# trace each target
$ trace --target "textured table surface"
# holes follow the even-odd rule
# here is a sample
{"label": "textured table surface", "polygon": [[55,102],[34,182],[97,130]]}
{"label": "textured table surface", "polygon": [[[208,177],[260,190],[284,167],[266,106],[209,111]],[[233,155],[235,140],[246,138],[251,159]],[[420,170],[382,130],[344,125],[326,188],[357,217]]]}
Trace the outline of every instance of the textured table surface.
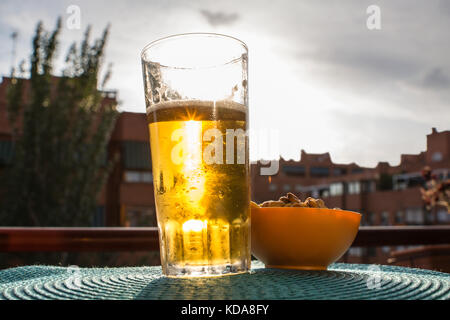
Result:
{"label": "textured table surface", "polygon": [[50,266],[31,266],[0,270],[0,299],[446,299],[450,299],[450,274],[418,269],[387,266],[348,264],[332,264],[328,271],[306,271],[267,269],[259,262],[253,262],[251,273],[232,276],[206,278],[174,279],[161,276],[161,267],[94,268],[69,268]]}

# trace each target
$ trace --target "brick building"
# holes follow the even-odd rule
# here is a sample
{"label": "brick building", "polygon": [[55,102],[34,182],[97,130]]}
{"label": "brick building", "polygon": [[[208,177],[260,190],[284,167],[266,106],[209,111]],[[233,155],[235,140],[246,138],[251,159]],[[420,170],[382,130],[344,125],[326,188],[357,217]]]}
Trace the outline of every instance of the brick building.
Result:
{"label": "brick building", "polygon": [[[328,207],[337,207],[362,213],[362,225],[367,226],[450,224],[450,216],[444,208],[436,208],[430,212],[425,209],[421,197],[420,188],[422,181],[421,170],[428,165],[439,180],[450,179],[450,131],[438,132],[434,127],[427,137],[427,150],[416,155],[401,155],[401,160],[399,166],[391,166],[387,163],[381,162],[374,168],[361,167],[354,163],[348,164],[337,164],[333,162],[329,153],[319,154],[309,154],[302,150],[300,161],[286,161],[280,158],[278,174],[271,176],[263,176],[259,174],[261,165],[259,162],[252,165],[252,198],[258,202],[270,199],[276,199],[287,192],[293,192],[300,195],[303,199],[309,196],[322,198]],[[392,250],[402,250],[407,248],[401,246],[393,248],[389,247],[375,248],[351,248],[348,253],[349,261],[378,262],[385,262]]]}
{"label": "brick building", "polygon": [[[287,192],[294,192],[304,198],[310,196],[323,198],[328,207],[337,207],[362,213],[362,225],[401,225],[450,224],[450,215],[443,209],[437,209],[427,212],[424,208],[419,188],[422,182],[421,171],[427,164],[440,179],[450,178],[450,131],[438,132],[434,127],[427,137],[427,150],[415,155],[402,155],[399,166],[391,166],[387,163],[381,162],[374,168],[362,167],[354,163],[348,164],[337,164],[333,162],[329,153],[319,154],[312,154],[301,151],[301,161],[287,161],[280,159],[280,169],[277,175],[269,176],[259,176],[261,163],[252,163],[252,200],[259,202],[270,199],[276,199]],[[148,131],[145,114],[141,113],[122,112],[118,119],[109,144],[109,158],[118,155],[119,159],[99,197],[97,211],[93,217],[93,226],[155,226],[156,222]],[[12,153],[11,133],[6,114],[6,90],[9,78],[4,78],[0,86],[0,168],[7,165]],[[406,249],[402,247],[393,248],[350,248],[348,255],[349,261],[384,262],[392,249]],[[104,92],[104,99],[116,99],[116,92]]]}
{"label": "brick building", "polygon": [[156,226],[156,219],[153,188],[153,178],[151,170],[151,161],[148,130],[145,113],[138,113],[124,112],[120,114],[113,132],[109,146],[109,153],[111,158],[115,154],[119,154],[119,161],[111,174],[107,183],[100,196],[98,217],[99,225],[112,226]]}
{"label": "brick building", "polygon": [[319,154],[309,154],[302,150],[300,161],[287,161],[280,159],[280,169],[277,175],[269,176],[263,176],[259,175],[261,165],[257,163],[252,164],[252,196],[255,201],[262,201],[279,197],[289,191],[299,194],[303,197],[311,196],[323,198],[329,207],[337,207],[364,213],[363,225],[433,224],[438,223],[450,223],[447,219],[447,215],[438,214],[442,211],[437,210],[429,215],[422,211],[423,205],[419,188],[422,182],[421,171],[425,166],[429,166],[440,180],[450,177],[450,131],[437,132],[434,127],[431,134],[427,135],[427,150],[416,155],[401,155],[401,163],[397,166],[391,166],[387,163],[381,162],[374,168],[361,167],[354,163],[348,164],[333,164],[329,153]]}

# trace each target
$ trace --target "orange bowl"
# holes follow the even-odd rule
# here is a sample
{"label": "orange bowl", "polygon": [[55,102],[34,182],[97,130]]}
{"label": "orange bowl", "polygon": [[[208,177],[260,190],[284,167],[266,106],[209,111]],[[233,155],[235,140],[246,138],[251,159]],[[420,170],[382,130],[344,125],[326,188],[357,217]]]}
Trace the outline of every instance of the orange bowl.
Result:
{"label": "orange bowl", "polygon": [[359,213],[341,210],[317,208],[283,207],[271,207],[257,208],[251,207],[251,236],[252,254],[270,268],[314,270],[326,270],[328,265],[338,260],[351,245],[357,234],[361,217]]}

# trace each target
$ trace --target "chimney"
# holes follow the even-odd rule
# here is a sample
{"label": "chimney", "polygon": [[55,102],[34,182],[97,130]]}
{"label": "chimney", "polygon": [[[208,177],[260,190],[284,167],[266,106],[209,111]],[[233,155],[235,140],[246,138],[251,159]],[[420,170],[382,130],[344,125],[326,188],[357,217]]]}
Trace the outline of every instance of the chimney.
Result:
{"label": "chimney", "polygon": [[306,161],[306,158],[307,154],[305,150],[303,149],[301,149],[301,154],[300,161]]}
{"label": "chimney", "polygon": [[438,133],[436,128],[434,126],[432,129],[432,134],[434,134]]}

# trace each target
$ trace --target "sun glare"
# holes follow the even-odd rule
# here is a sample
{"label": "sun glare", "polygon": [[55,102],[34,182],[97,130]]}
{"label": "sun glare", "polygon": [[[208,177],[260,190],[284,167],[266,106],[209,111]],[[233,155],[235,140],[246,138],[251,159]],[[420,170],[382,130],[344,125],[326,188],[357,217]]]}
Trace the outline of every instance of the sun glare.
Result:
{"label": "sun glare", "polygon": [[184,127],[183,148],[184,152],[183,173],[184,179],[187,179],[188,190],[186,190],[186,197],[188,198],[188,202],[198,209],[201,207],[200,202],[204,194],[205,174],[202,165],[202,122],[191,120],[184,123]]}
{"label": "sun glare", "polygon": [[206,228],[207,221],[197,220],[192,219],[185,222],[182,226],[183,232],[199,232]]}

